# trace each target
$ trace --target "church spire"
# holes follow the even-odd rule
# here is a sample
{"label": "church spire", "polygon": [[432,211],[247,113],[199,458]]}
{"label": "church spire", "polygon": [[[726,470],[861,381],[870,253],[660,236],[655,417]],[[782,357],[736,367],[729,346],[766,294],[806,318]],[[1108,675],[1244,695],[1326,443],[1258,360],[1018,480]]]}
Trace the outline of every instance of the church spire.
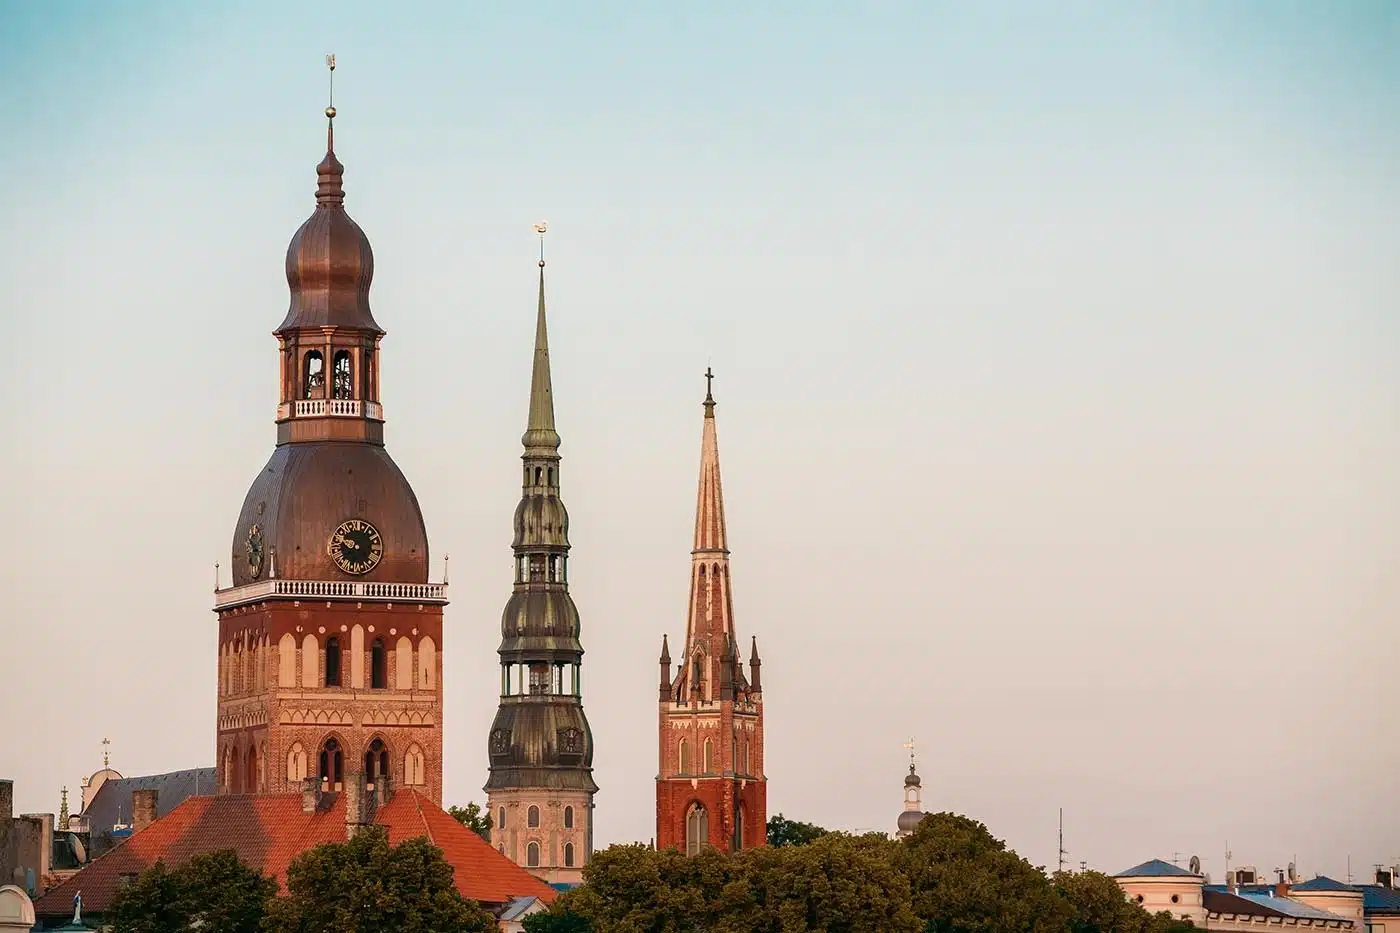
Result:
{"label": "church spire", "polygon": [[557,458],[560,438],[555,428],[546,318],[543,243],[547,227],[546,222],[540,222],[533,227],[540,237],[539,285],[535,343],[528,422],[522,442],[526,449],[526,456]]}
{"label": "church spire", "polygon": [[708,367],[705,374],[707,386],[704,410],[700,480],[698,492],[693,553],[705,551],[719,551],[728,553],[714,409],[716,405],[712,392],[713,371]]}

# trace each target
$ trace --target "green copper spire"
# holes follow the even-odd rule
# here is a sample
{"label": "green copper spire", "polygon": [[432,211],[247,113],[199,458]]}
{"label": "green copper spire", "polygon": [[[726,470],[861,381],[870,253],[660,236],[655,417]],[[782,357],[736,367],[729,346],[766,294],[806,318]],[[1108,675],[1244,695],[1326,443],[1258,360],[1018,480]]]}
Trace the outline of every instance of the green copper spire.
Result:
{"label": "green copper spire", "polygon": [[521,439],[528,456],[557,457],[557,451],[560,445],[560,438],[555,428],[547,332],[544,275],[545,262],[542,257],[539,261],[539,291],[536,333],[529,414],[527,429]]}

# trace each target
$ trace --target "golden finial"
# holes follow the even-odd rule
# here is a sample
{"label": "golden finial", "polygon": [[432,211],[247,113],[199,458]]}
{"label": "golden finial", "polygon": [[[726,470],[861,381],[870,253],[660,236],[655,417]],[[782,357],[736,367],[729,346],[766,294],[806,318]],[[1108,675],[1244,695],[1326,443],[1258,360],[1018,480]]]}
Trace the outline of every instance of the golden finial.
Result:
{"label": "golden finial", "polygon": [[548,228],[547,222],[543,220],[533,225],[533,228],[540,238],[540,257],[538,265],[542,268],[545,266],[544,253],[544,238]]}
{"label": "golden finial", "polygon": [[104,756],[103,763],[105,769],[109,766],[109,749],[111,742],[109,738],[104,737],[102,741],[104,748]]}
{"label": "golden finial", "polygon": [[915,770],[915,743],[913,738],[912,738],[902,746],[909,750],[910,758],[910,767],[911,773]]}

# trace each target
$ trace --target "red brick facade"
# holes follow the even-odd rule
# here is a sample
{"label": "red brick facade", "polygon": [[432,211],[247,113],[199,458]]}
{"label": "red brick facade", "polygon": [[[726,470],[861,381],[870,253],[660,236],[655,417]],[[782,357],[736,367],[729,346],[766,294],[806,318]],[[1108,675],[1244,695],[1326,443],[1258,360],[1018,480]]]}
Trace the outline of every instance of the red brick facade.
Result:
{"label": "red brick facade", "polygon": [[[223,793],[297,793],[302,778],[321,774],[321,753],[333,739],[341,757],[341,776],[360,771],[378,775],[386,761],[392,787],[412,787],[440,805],[442,794],[442,606],[417,603],[300,601],[259,602],[220,612],[217,767],[218,785]],[[338,685],[327,686],[327,651],[332,638],[340,655]],[[325,789],[336,790],[333,753],[327,755]],[[364,760],[377,740],[375,762]]]}

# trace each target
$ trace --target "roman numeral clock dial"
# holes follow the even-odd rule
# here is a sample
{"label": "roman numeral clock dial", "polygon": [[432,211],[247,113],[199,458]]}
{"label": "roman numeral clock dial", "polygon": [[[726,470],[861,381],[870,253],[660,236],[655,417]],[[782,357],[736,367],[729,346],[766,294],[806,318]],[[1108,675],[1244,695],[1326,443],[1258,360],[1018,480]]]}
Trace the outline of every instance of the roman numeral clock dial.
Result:
{"label": "roman numeral clock dial", "polygon": [[365,574],[374,569],[382,559],[383,553],[382,541],[378,530],[369,522],[357,519],[351,519],[341,524],[332,534],[329,545],[329,554],[337,566],[344,572],[355,575]]}

